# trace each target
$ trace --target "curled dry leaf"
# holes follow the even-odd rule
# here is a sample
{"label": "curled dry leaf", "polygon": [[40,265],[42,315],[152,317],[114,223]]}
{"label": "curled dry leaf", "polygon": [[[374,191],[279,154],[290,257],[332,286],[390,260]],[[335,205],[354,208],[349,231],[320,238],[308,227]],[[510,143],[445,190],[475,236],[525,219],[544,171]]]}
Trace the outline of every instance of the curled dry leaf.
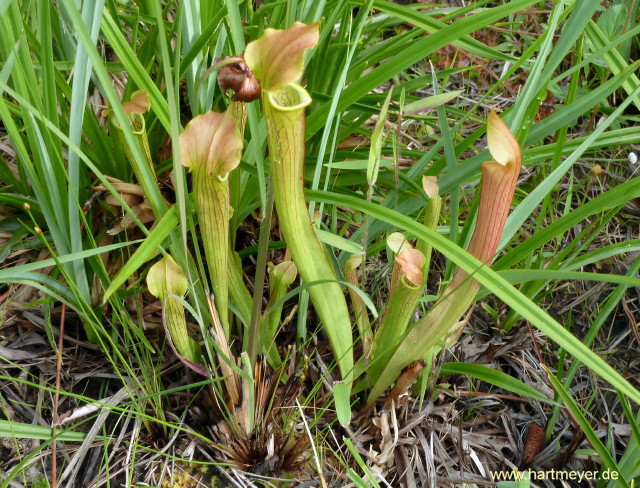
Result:
{"label": "curled dry leaf", "polygon": [[393,465],[394,457],[394,451],[398,444],[398,438],[394,433],[398,431],[398,425],[397,418],[394,412],[389,413],[389,410],[383,411],[376,417],[374,417],[372,423],[379,431],[379,435],[380,439],[379,444],[379,453],[374,450],[372,445],[367,453],[368,459],[378,467],[388,469]]}
{"label": "curled dry leaf", "polygon": [[362,147],[368,147],[370,143],[370,139],[362,135],[351,135],[345,139],[340,142],[337,147],[337,150],[343,150],[356,149]]}
{"label": "curled dry leaf", "polygon": [[[130,207],[139,221],[144,224],[156,221],[155,220],[155,216],[151,208],[148,204],[146,200],[137,205]],[[137,227],[137,224],[129,214],[125,214],[117,224],[107,231],[107,234],[112,235],[116,235],[124,231]]]}
{"label": "curled dry leaf", "polygon": [[317,44],[319,37],[319,27],[317,22],[311,25],[295,22],[288,30],[266,29],[262,37],[250,43],[245,50],[244,58],[247,65],[260,81],[263,91],[277,91],[285,85],[295,82],[301,77],[304,67],[304,53],[307,49],[312,48]]}
{"label": "curled dry leaf", "polygon": [[394,387],[386,399],[382,410],[391,410],[394,405],[397,407],[399,397],[407,391],[417,378],[419,373],[425,367],[425,362],[421,360],[418,360],[409,365],[397,380]]}
{"label": "curled dry leaf", "polygon": [[[105,176],[125,204],[129,206],[136,217],[143,224],[149,223],[155,221],[155,217],[151,208],[145,198],[142,188],[137,184],[127,183],[112,177]],[[106,232],[110,235],[114,235],[138,226],[131,215],[125,213],[120,221],[113,227]],[[116,198],[113,194],[109,193],[105,197],[105,202],[115,207],[122,207],[121,203]],[[109,191],[103,184],[89,187],[92,190],[105,192]]]}
{"label": "curled dry leaf", "polygon": [[[129,206],[138,204],[144,200],[144,193],[142,189],[139,185],[125,182],[113,177],[106,176],[107,180],[122,199]],[[115,206],[121,206],[120,202],[110,193],[108,188],[103,185],[89,186],[89,189],[94,191],[109,192],[105,197],[105,201],[109,204]]]}

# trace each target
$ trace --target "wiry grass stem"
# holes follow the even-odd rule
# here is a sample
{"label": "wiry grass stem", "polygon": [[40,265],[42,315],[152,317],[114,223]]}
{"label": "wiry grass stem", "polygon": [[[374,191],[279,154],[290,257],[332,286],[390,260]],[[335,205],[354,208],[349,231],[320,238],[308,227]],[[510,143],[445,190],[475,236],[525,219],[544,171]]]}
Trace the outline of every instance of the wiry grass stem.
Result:
{"label": "wiry grass stem", "polygon": [[261,327],[262,318],[260,314],[263,295],[264,285],[266,274],[269,237],[271,226],[272,213],[274,202],[274,192],[272,184],[269,184],[267,191],[267,200],[263,217],[261,223],[258,255],[257,260],[252,307],[251,322],[248,333],[248,354],[251,365],[255,365],[256,358],[261,345],[260,339],[263,334]]}

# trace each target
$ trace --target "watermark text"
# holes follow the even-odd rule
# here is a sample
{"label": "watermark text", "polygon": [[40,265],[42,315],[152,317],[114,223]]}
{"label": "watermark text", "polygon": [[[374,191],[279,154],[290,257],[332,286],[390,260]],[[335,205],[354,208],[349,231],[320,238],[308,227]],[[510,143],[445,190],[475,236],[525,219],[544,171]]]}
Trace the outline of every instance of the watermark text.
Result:
{"label": "watermark text", "polygon": [[545,470],[538,471],[531,469],[521,471],[516,469],[511,471],[492,471],[491,475],[494,481],[520,481],[524,479],[543,481],[541,480],[552,480],[575,481],[581,482],[587,480],[615,480],[619,479],[619,472],[607,470],[599,471],[579,471]]}

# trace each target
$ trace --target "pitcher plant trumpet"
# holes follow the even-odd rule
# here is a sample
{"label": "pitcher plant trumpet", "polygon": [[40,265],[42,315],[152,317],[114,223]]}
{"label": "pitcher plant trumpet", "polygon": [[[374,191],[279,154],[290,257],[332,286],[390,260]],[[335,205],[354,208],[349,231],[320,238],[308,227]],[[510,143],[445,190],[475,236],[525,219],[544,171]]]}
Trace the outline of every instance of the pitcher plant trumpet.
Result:
{"label": "pitcher plant trumpet", "polygon": [[[319,241],[313,229],[304,195],[303,177],[305,149],[305,109],[311,102],[311,98],[305,89],[296,82],[301,76],[304,66],[304,52],[317,44],[319,36],[318,24],[307,25],[297,22],[287,30],[267,29],[261,38],[248,44],[244,57],[248,67],[260,81],[262,93],[262,107],[267,124],[268,142],[276,206],[281,230],[302,279],[310,285],[309,294],[322,323],[329,337],[343,381],[334,386],[341,390],[340,398],[347,397],[352,381],[353,360],[351,322],[345,297],[323,244]],[[337,409],[342,412],[340,423],[349,423],[348,409]]]}
{"label": "pitcher plant trumpet", "polygon": [[401,233],[393,233],[387,240],[388,245],[395,254],[395,260],[392,271],[390,294],[383,317],[376,331],[370,358],[369,376],[376,379],[384,368],[397,343],[397,339],[401,337],[418,305],[418,301],[423,292],[426,261],[424,254],[411,245]]}
{"label": "pitcher plant trumpet", "polygon": [[231,257],[229,238],[229,221],[231,212],[228,179],[229,173],[239,165],[243,144],[236,119],[228,112],[224,113],[208,112],[196,117],[188,123],[184,131],[180,136],[180,145],[182,164],[191,170],[193,179],[192,184],[210,279],[216,307],[226,336],[230,334],[228,299],[229,295],[228,276],[228,268]]}
{"label": "pitcher plant trumpet", "polygon": [[161,301],[163,309],[163,321],[170,343],[176,354],[185,364],[206,377],[207,373],[203,365],[202,355],[200,345],[189,334],[183,305],[175,298],[183,298],[187,290],[187,279],[182,269],[168,253],[151,267],[147,275],[147,284],[150,293]]}

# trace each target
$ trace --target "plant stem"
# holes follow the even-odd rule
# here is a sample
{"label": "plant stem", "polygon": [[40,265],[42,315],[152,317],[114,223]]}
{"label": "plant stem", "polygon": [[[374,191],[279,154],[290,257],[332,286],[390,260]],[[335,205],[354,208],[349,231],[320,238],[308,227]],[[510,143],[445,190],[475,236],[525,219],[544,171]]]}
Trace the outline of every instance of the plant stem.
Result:
{"label": "plant stem", "polygon": [[[348,290],[360,337],[363,344],[363,354],[365,358],[369,355],[373,337],[368,313],[364,302],[358,293],[351,286]],[[344,272],[346,280],[354,286],[359,287],[360,285],[357,267],[361,264],[362,260],[360,255],[354,254],[346,261]],[[362,275],[364,276],[365,273],[363,268]]]}
{"label": "plant stem", "polygon": [[250,363],[254,367],[255,361],[260,344],[261,332],[261,305],[263,294],[266,271],[269,239],[271,224],[272,211],[274,203],[274,193],[273,184],[269,183],[267,189],[267,198],[265,210],[261,223],[259,239],[259,247],[257,259],[251,319],[248,335],[248,347],[247,347]]}

